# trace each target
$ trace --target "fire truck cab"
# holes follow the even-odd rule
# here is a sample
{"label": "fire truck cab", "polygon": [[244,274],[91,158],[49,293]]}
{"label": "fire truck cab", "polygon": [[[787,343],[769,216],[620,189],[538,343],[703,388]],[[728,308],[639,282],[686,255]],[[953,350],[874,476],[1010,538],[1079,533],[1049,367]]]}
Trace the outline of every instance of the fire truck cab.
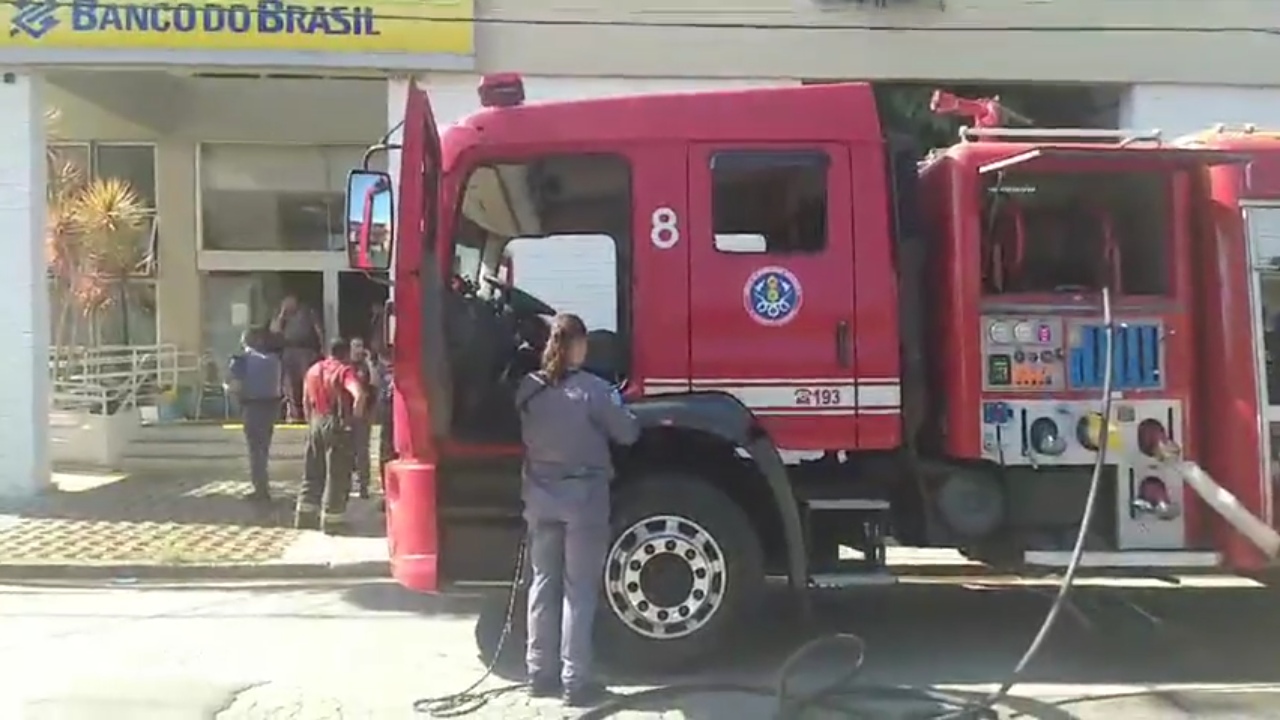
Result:
{"label": "fire truck cab", "polygon": [[[914,145],[885,136],[870,85],[861,83],[527,104],[518,75],[487,77],[480,89],[483,110],[439,131],[426,93],[415,85],[408,94],[398,177],[356,169],[349,179],[349,252],[355,268],[392,270],[396,457],[386,468],[387,523],[394,575],[407,587],[432,592],[454,584],[509,581],[521,533],[519,421],[512,397],[519,378],[536,367],[554,305],[523,290],[501,268],[511,240],[553,243],[567,235],[603,237],[614,246],[615,322],[593,330],[586,368],[619,385],[645,429],[640,442],[616,457],[612,542],[603,573],[601,650],[635,664],[687,662],[727,639],[754,612],[768,575],[785,576],[793,589],[893,582],[884,562],[889,534],[901,545],[945,545],[998,565],[1062,565],[1077,530],[1099,439],[1110,437],[1102,510],[1090,541],[1093,565],[1213,565],[1221,560],[1210,524],[1163,450],[1175,446],[1193,458],[1204,443],[1196,409],[1214,403],[1196,333],[1202,324],[1196,250],[1211,240],[1194,221],[1206,168],[1243,161],[1237,152],[1166,145],[1148,135],[977,130],[922,162]],[[1109,423],[1098,414],[1104,357],[1114,354],[1116,400]],[[1102,326],[1098,295],[1104,286],[1113,292],[1117,325],[1111,334]]]}

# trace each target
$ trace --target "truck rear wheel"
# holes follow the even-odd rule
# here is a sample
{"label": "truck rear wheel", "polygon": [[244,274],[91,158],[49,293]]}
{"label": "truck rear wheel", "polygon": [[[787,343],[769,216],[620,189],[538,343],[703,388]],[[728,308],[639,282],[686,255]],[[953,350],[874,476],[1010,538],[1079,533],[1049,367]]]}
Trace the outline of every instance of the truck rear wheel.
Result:
{"label": "truck rear wheel", "polygon": [[762,552],[759,539],[747,515],[732,499],[694,475],[663,473],[624,486],[614,498],[613,539],[606,558],[601,612],[597,622],[597,644],[604,659],[611,664],[640,668],[665,668],[690,663],[722,645],[757,606],[764,589]]}

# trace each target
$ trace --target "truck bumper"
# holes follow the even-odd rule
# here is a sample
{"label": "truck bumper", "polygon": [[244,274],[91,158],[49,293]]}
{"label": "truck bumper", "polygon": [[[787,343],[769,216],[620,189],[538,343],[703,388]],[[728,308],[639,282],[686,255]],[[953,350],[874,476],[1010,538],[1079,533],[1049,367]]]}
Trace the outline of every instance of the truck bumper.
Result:
{"label": "truck bumper", "polygon": [[406,588],[421,592],[435,592],[439,590],[438,560],[439,545],[436,496],[437,467],[413,458],[401,458],[388,463],[385,469],[386,519],[391,571],[394,579]]}

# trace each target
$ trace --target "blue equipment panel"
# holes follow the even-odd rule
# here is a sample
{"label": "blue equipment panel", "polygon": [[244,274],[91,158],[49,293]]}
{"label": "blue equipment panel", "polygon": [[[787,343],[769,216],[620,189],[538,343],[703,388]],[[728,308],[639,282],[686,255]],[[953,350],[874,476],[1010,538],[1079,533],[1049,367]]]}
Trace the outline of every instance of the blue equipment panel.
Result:
{"label": "blue equipment panel", "polygon": [[[1163,387],[1164,352],[1162,322],[1158,321],[1118,322],[1114,329],[1112,353],[1114,365],[1113,388],[1118,391],[1159,389]],[[1095,323],[1082,323],[1071,328],[1068,359],[1069,375],[1069,387],[1074,390],[1100,389],[1103,385],[1107,342],[1106,326]]]}

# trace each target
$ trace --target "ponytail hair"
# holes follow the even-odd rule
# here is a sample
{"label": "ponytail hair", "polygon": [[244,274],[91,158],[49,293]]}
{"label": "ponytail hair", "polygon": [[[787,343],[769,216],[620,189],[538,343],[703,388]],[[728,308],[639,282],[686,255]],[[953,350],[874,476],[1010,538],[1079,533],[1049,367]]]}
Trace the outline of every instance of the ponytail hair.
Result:
{"label": "ponytail hair", "polygon": [[569,352],[574,343],[585,339],[587,335],[586,325],[578,315],[563,313],[555,316],[551,323],[550,335],[541,358],[541,372],[552,385],[562,381],[570,373],[569,360]]}

